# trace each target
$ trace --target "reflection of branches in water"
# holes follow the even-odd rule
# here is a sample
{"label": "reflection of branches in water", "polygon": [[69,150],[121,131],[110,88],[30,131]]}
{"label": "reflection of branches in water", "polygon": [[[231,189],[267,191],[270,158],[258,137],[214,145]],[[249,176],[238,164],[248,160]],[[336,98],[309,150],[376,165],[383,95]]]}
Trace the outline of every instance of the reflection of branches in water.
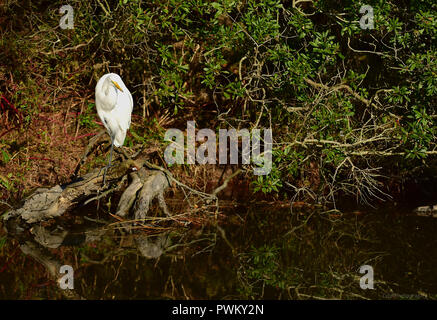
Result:
{"label": "reflection of branches in water", "polygon": [[109,253],[104,254],[103,258],[99,260],[95,260],[89,257],[86,253],[82,252],[79,254],[81,254],[81,258],[85,258],[86,263],[102,265],[106,263],[111,259],[116,257],[123,256],[128,254],[137,253],[137,251],[133,249],[129,249],[123,248],[124,249],[118,248],[117,249],[107,252]]}
{"label": "reflection of branches in water", "polygon": [[[58,285],[60,279],[63,275],[59,273],[59,271],[62,265],[49,251],[35,242],[31,241],[27,241],[19,247],[23,253],[30,256],[40,263],[45,267],[49,274],[56,282]],[[79,300],[84,298],[78,295],[74,289],[60,289],[65,298]]]}
{"label": "reflection of branches in water", "polygon": [[388,253],[377,250],[380,241],[377,236],[373,220],[361,219],[344,215],[337,210],[331,210],[324,212],[313,210],[305,215],[305,219],[300,219],[299,214],[295,214],[290,217],[292,222],[291,230],[281,237],[281,242],[272,242],[260,247],[252,247],[248,252],[239,254],[240,265],[237,274],[239,282],[244,289],[247,298],[256,299],[270,298],[279,299],[285,295],[290,299],[371,299],[392,291],[393,285],[379,279],[375,279],[378,291],[362,291],[359,286],[361,276],[359,272],[359,267],[366,264],[377,265]]}
{"label": "reflection of branches in water", "polygon": [[[155,259],[157,263],[163,254],[170,257],[181,257],[192,253],[192,257],[201,253],[211,252],[217,236],[213,233],[206,233],[199,238],[190,230],[184,230],[176,229],[171,232],[162,232],[158,234],[148,234],[143,229],[139,231],[134,229],[130,233],[120,234],[115,228],[108,228],[108,225],[101,226],[101,220],[97,226],[87,227],[83,232],[69,232],[56,228],[52,232],[44,227],[35,225],[32,229],[32,234],[41,243],[39,244],[29,239],[22,247],[22,251],[30,256],[43,265],[48,271],[51,277],[56,280],[60,277],[58,272],[62,262],[42,246],[61,249],[68,242],[74,242],[82,238],[81,244],[101,242],[103,246],[101,250],[88,252],[80,249],[73,260],[81,261],[80,268],[87,268],[87,265],[100,265],[106,269],[118,260],[120,264],[110,281],[106,282],[103,294],[117,279],[123,261],[127,261],[124,257],[130,255],[135,255],[145,257],[149,259]],[[67,299],[82,299],[79,295],[72,291],[62,291]],[[105,244],[108,236],[117,240],[108,251]],[[86,287],[90,286],[83,282],[82,289],[83,293],[87,292]],[[167,220],[157,216],[155,220]],[[65,257],[66,251],[61,254]],[[88,253],[98,254],[98,258],[93,254]]]}

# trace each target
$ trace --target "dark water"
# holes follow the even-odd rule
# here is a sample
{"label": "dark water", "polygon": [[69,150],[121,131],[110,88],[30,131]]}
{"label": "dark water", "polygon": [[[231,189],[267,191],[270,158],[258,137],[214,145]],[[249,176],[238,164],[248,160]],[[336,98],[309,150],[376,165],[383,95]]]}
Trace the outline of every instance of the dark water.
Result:
{"label": "dark water", "polygon": [[[40,254],[62,265],[72,265],[74,272],[74,293],[86,299],[323,299],[437,299],[437,218],[420,217],[392,212],[358,212],[343,214],[312,209],[291,211],[287,208],[276,208],[271,205],[225,208],[218,217],[199,215],[198,219],[177,216],[175,221],[148,222],[145,227],[129,231],[120,227],[114,218],[100,214],[100,218],[112,223],[107,225],[89,220],[83,217],[97,218],[92,205],[70,214],[68,219],[37,225],[31,230],[21,229],[14,225],[3,225],[10,233],[0,233],[0,299],[58,299],[66,297],[43,263],[34,256]],[[374,271],[374,289],[361,290],[359,268],[363,265],[371,265]],[[31,244],[34,252],[25,254],[23,247]]]}

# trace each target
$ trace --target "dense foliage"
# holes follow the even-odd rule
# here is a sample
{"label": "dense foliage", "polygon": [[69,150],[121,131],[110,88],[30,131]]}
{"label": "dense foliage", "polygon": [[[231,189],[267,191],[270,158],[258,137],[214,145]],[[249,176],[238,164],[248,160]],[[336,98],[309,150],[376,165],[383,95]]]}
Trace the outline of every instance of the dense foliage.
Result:
{"label": "dense foliage", "polygon": [[[385,198],[390,191],[381,184],[388,180],[383,177],[420,171],[423,167],[431,164],[436,155],[436,106],[437,80],[436,41],[437,27],[435,2],[426,0],[398,1],[368,0],[364,2],[327,0],[311,1],[248,0],[244,1],[222,0],[166,0],[72,1],[67,2],[74,8],[74,30],[62,30],[59,26],[59,9],[67,1],[7,1],[2,7],[0,48],[1,62],[0,73],[3,80],[0,91],[31,122],[34,113],[59,108],[50,101],[41,104],[42,97],[65,92],[79,92],[82,97],[92,97],[94,82],[107,70],[120,73],[133,91],[136,108],[133,112],[143,117],[168,110],[174,120],[172,126],[186,127],[186,120],[197,120],[197,128],[273,128],[273,169],[270,175],[253,178],[254,190],[296,198],[309,197],[333,201],[340,194],[350,194],[365,202],[373,198]],[[359,10],[363,4],[374,8],[374,29],[362,30],[359,23],[363,15]],[[6,148],[9,143],[5,137],[0,143]],[[87,117],[83,123],[91,123]]]}

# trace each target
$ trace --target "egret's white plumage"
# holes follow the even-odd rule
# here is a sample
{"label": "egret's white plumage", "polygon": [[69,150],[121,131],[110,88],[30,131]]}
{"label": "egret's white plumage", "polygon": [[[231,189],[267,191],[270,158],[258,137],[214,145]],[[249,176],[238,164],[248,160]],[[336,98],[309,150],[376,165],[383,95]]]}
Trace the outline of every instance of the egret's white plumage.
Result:
{"label": "egret's white plumage", "polygon": [[108,166],[109,167],[111,163],[113,145],[120,148],[123,144],[126,136],[126,133],[130,126],[131,120],[131,115],[133,107],[133,101],[132,96],[120,76],[114,73],[109,73],[102,76],[97,83],[95,91],[95,99],[97,111],[100,118],[107,130],[111,138],[111,151]]}
{"label": "egret's white plumage", "polygon": [[101,77],[97,83],[95,92],[96,98],[96,106],[98,114],[112,139],[115,146],[119,147],[123,145],[125,139],[126,133],[130,126],[131,120],[131,115],[133,107],[133,101],[132,96],[120,76],[114,73],[109,73]]}

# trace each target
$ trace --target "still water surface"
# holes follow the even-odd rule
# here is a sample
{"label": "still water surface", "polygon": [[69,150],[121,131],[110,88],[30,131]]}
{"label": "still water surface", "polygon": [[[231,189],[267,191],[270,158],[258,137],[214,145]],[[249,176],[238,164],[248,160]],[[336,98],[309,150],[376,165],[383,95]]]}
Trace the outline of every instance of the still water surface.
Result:
{"label": "still water surface", "polygon": [[[124,229],[111,217],[106,218],[108,224],[89,220],[94,219],[92,206],[70,213],[70,219],[34,226],[29,229],[4,224],[0,236],[0,299],[58,299],[66,297],[48,271],[52,266],[71,265],[74,270],[74,295],[88,299],[330,299],[437,299],[437,219],[385,211],[371,212],[354,212],[343,214],[314,210],[293,210],[261,205],[255,206],[236,206],[221,213],[216,221],[214,216],[209,219],[179,218],[175,221],[151,222],[130,231]],[[374,271],[374,290],[361,290],[359,268],[363,265],[371,265]]]}

